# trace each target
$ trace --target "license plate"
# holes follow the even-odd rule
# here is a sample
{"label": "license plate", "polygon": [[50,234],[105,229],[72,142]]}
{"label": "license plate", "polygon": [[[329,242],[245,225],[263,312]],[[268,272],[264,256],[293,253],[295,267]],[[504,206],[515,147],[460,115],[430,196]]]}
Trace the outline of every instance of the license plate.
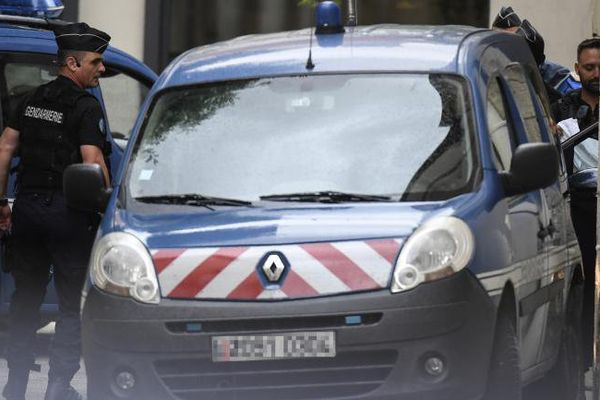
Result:
{"label": "license plate", "polygon": [[331,358],[336,356],[335,337],[334,332],[298,332],[282,334],[233,336],[218,336],[212,337],[212,360],[216,362],[270,360],[304,358]]}

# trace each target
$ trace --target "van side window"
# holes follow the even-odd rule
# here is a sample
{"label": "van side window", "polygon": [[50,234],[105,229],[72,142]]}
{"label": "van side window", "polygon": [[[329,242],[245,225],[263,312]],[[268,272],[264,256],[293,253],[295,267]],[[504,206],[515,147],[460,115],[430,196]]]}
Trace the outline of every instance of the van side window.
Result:
{"label": "van side window", "polygon": [[548,127],[554,121],[551,121],[551,117],[550,106],[547,96],[543,96],[546,90],[542,79],[540,75],[533,72],[534,71],[529,71],[529,77],[531,82],[534,89],[534,95],[538,102],[539,102],[542,113],[543,118]]}
{"label": "van side window", "polygon": [[[556,122],[551,117],[550,107],[547,96],[545,94],[546,90],[542,79],[540,75],[532,71],[527,71],[534,90],[534,99],[540,111],[541,109],[541,120],[543,127],[546,131],[548,136],[544,136],[544,140],[548,140],[550,142],[555,144],[559,142],[556,132],[557,127],[555,125]],[[566,172],[565,162],[562,151],[558,152],[560,159],[559,165],[562,174]]]}
{"label": "van side window", "polygon": [[509,87],[517,106],[524,125],[528,142],[542,142],[542,137],[539,124],[537,118],[535,107],[533,103],[531,93],[529,88],[528,81],[523,69],[520,65],[514,64],[507,67],[505,71],[505,76]]}
{"label": "van side window", "polygon": [[39,86],[48,82],[56,78],[57,71],[53,62],[53,58],[49,56],[26,54],[19,55],[13,54],[4,54],[0,56],[0,78],[2,114],[2,127],[5,127],[8,119],[25,96]]}
{"label": "van side window", "polygon": [[504,100],[501,88],[497,80],[493,79],[489,85],[487,95],[487,108],[486,113],[489,137],[492,145],[492,152],[495,164],[498,171],[509,171],[514,145],[508,123]]}
{"label": "van side window", "polygon": [[149,90],[148,86],[140,80],[129,74],[108,66],[106,72],[100,78],[100,84],[105,105],[108,121],[113,138],[117,144],[124,145],[129,138],[139,110]]}
{"label": "van side window", "polygon": [[[1,124],[1,129],[4,129],[10,117],[15,111],[19,104],[24,101],[28,94],[41,85],[49,82],[56,78],[57,74],[57,70],[54,60],[55,57],[49,55],[25,53],[2,53],[0,56],[0,82]],[[13,168],[9,176],[9,181],[7,187],[7,195],[14,198],[15,180],[15,174]],[[13,158],[11,165],[13,167],[17,166],[17,159]]]}

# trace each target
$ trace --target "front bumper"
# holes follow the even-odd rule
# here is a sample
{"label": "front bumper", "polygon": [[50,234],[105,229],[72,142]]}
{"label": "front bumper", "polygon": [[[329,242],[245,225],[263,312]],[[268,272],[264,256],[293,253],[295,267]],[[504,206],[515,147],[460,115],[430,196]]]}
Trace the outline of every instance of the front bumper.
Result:
{"label": "front bumper", "polygon": [[[93,400],[124,399],[200,399],[204,400],[291,399],[480,399],[485,390],[494,332],[495,308],[487,294],[467,270],[451,277],[422,285],[406,293],[392,294],[387,290],[340,296],[289,301],[263,302],[191,301],[163,299],[158,306],[142,305],[132,300],[109,295],[92,288],[88,292],[83,311],[83,348],[88,377],[88,399]],[[211,337],[217,335],[246,335],[311,330],[336,332],[336,358],[325,358],[214,363],[211,354]],[[426,373],[424,363],[431,355],[442,359],[446,368],[440,376],[434,377]],[[129,391],[118,388],[114,380],[122,370],[134,375],[135,385]],[[345,323],[347,315],[360,315],[363,323],[355,325]],[[197,332],[191,332],[186,327],[193,326]]]}

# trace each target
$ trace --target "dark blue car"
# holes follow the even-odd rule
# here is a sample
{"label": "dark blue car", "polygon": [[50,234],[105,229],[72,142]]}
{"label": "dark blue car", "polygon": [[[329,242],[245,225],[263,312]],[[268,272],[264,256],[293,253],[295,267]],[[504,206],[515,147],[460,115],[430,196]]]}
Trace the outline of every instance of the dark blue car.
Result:
{"label": "dark blue car", "polygon": [[[56,66],[54,62],[57,50],[51,25],[65,23],[59,20],[40,18],[54,12],[47,7],[48,2],[14,1],[0,1],[0,12],[10,12],[10,15],[0,15],[0,89],[1,129],[3,129],[9,115],[22,97],[30,91],[56,77]],[[100,100],[106,115],[106,128],[112,144],[111,164],[114,177],[119,168],[125,147],[140,106],[150,88],[158,76],[145,65],[131,56],[113,47],[109,47],[104,54],[106,72],[100,81],[100,86],[89,90]],[[8,274],[0,273],[0,315],[6,315],[13,289],[13,282]],[[50,285],[43,307],[44,321],[48,320],[57,309],[57,301],[53,286]],[[14,172],[9,179],[8,193],[10,197],[14,197]],[[14,159],[13,166],[17,166],[18,160]]]}
{"label": "dark blue car", "polygon": [[388,25],[344,27],[326,18],[313,29],[245,37],[188,51],[175,60],[161,75],[144,104],[112,191],[103,191],[100,169],[90,165],[74,165],[65,173],[65,190],[71,206],[87,209],[107,209],[92,254],[82,308],[84,358],[88,371],[88,399],[520,399],[523,386],[537,381],[558,399],[579,399],[583,392],[576,308],[580,306],[581,258],[568,210],[567,176],[549,122],[549,109],[544,85],[526,43],[517,35],[461,26],[408,26]]}

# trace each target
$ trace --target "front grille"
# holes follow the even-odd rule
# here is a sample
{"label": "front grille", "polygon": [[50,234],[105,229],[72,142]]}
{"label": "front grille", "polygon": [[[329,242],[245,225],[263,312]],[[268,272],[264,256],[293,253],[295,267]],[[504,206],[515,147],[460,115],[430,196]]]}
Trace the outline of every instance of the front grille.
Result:
{"label": "front grille", "polygon": [[396,362],[397,352],[393,350],[362,352],[339,352],[334,359],[306,359],[248,362],[233,362],[213,363],[209,358],[195,358],[159,360],[153,363],[157,374],[173,395],[184,400],[301,400],[318,399],[362,395],[374,390],[386,380]]}
{"label": "front grille", "polygon": [[[382,313],[365,313],[352,316],[358,318],[355,323],[348,322],[348,315],[335,315],[303,317],[271,318],[240,319],[236,320],[213,320],[203,321],[197,320],[189,321],[167,322],[166,327],[169,332],[178,334],[201,333],[218,333],[241,332],[268,331],[300,330],[311,329],[329,329],[360,325],[362,326],[378,324],[382,318]],[[191,326],[197,329],[190,329]]]}

